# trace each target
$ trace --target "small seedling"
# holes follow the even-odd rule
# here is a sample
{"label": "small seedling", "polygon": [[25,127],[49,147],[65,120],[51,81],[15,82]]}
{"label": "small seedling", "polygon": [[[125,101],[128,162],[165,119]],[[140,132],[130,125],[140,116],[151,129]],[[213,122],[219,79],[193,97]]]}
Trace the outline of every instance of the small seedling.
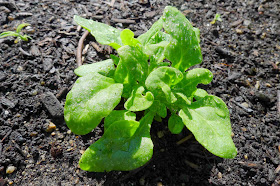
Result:
{"label": "small seedling", "polygon": [[[131,30],[125,29],[121,31],[108,25],[79,17],[74,17],[74,21],[90,32],[99,43],[111,46],[118,51],[118,56],[112,55],[110,59],[96,63],[83,65],[75,70],[76,75],[80,76],[67,96],[64,111],[65,122],[74,134],[84,135],[92,131],[104,118],[104,135],[84,152],[79,162],[80,168],[87,171],[99,172],[116,170],[129,171],[142,166],[149,161],[153,153],[153,144],[150,134],[150,129],[153,119],[159,119],[167,117],[167,108],[171,114],[168,120],[168,127],[172,134],[180,134],[185,125],[192,132],[197,141],[213,154],[225,158],[235,158],[237,151],[231,137],[231,128],[229,112],[223,100],[213,95],[208,94],[205,90],[197,88],[197,84],[209,84],[213,78],[213,74],[208,70],[203,68],[187,69],[202,62],[202,56],[200,46],[200,30],[193,27],[183,14],[173,7],[167,6],[164,11],[163,16],[145,33],[136,38]],[[120,102],[122,98],[124,101],[123,110],[113,110]],[[141,117],[140,121],[136,120],[136,116]]]}
{"label": "small seedling", "polygon": [[23,24],[20,24],[17,28],[15,32],[13,31],[7,31],[0,34],[0,38],[2,38],[10,36],[16,37],[16,41],[15,39],[14,43],[18,43],[19,40],[28,41],[28,39],[32,39],[31,37],[25,34],[26,35],[21,35],[21,33],[20,33],[23,28],[30,25],[31,24],[25,23],[21,23]]}
{"label": "small seedling", "polygon": [[222,21],[221,16],[221,15],[217,13],[217,15],[216,13],[214,19],[209,23],[214,24],[217,22],[215,21],[220,21],[221,22]]}

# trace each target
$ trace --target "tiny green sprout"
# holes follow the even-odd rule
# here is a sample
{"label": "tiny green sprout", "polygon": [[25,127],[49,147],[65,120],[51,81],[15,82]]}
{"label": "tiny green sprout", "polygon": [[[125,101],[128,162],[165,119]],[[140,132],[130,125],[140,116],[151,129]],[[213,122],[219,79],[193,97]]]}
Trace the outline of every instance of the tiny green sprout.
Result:
{"label": "tiny green sprout", "polygon": [[[74,72],[79,77],[67,96],[64,109],[65,122],[72,132],[78,135],[84,135],[89,133],[104,120],[104,133],[102,137],[87,148],[81,157],[79,163],[81,169],[86,171],[99,172],[118,170],[127,171],[135,169],[146,164],[151,158],[153,154],[153,145],[150,130],[153,120],[159,121],[163,118],[168,117],[168,129],[173,135],[181,133],[184,128],[188,128],[199,143],[212,153],[223,158],[235,158],[237,150],[231,137],[231,127],[229,111],[222,99],[208,93],[204,90],[197,87],[198,84],[209,84],[213,78],[212,72],[204,68],[189,68],[202,62],[202,56],[200,46],[200,30],[194,27],[179,10],[173,7],[167,6],[164,11],[162,17],[145,33],[136,38],[130,29],[120,30],[105,24],[77,16],[73,17],[75,22],[90,32],[100,44],[112,46],[119,55],[111,55],[111,58],[100,62],[79,66]],[[122,110],[114,109],[119,105]]]}
{"label": "tiny green sprout", "polygon": [[2,38],[10,36],[17,37],[14,42],[14,43],[18,43],[20,41],[18,40],[28,41],[28,39],[32,39],[31,37],[25,34],[26,35],[23,35],[20,33],[23,28],[30,25],[31,24],[25,23],[21,23],[23,24],[20,24],[17,28],[15,32],[13,31],[7,31],[0,34],[0,38]]}
{"label": "tiny green sprout", "polygon": [[220,21],[221,22],[222,21],[221,16],[222,15],[217,13],[214,18],[210,23],[213,24],[217,23],[216,22],[216,21]]}

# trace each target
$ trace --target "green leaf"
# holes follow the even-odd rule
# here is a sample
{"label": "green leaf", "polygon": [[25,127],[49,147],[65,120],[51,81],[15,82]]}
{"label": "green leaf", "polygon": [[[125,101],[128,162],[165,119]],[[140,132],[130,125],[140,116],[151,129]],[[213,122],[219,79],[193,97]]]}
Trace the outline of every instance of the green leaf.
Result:
{"label": "green leaf", "polygon": [[173,116],[172,114],[168,121],[168,127],[171,132],[171,133],[176,134],[182,133],[180,132],[183,130],[184,124],[181,117],[180,118],[177,114],[173,114]]}
{"label": "green leaf", "polygon": [[140,42],[136,39],[134,38],[134,34],[131,30],[127,29],[124,29],[121,33],[121,35],[120,35],[123,45],[137,46]]}
{"label": "green leaf", "polygon": [[120,58],[112,54],[110,54],[110,56],[113,61],[114,65],[116,65],[117,66],[119,62],[120,59],[118,59]]}
{"label": "green leaf", "polygon": [[216,13],[214,19],[209,23],[214,24],[216,23],[216,21],[220,21],[221,23],[222,19],[221,18],[220,19],[221,15],[217,13],[217,15]]}
{"label": "green leaf", "polygon": [[66,123],[73,133],[82,135],[88,133],[97,126],[104,117],[108,116],[113,109],[117,106],[120,101],[123,87],[122,84],[117,83],[111,78],[109,78],[97,73],[93,73],[79,78],[74,85],[71,91],[68,93],[64,109],[64,115]]}
{"label": "green leaf", "polygon": [[119,62],[115,72],[114,79],[118,82],[124,84],[124,97],[129,97],[133,87],[136,85],[143,85],[147,76],[148,72],[148,56],[144,54],[140,48],[126,45],[118,49],[118,53],[120,57],[120,61]]}
{"label": "green leaf", "polygon": [[28,39],[33,39],[31,37],[25,34],[26,35],[19,35],[19,38],[24,41],[28,41]]}
{"label": "green leaf", "polygon": [[223,101],[219,98],[215,96],[209,95],[195,102],[191,105],[179,111],[179,115],[182,119],[187,128],[192,132],[198,142],[204,146],[208,150],[212,153],[220,157],[225,158],[233,158],[237,155],[237,151],[231,137],[231,127],[229,113],[227,107]]}
{"label": "green leaf", "polygon": [[153,104],[149,109],[150,111],[158,115],[163,118],[165,118],[167,115],[167,109],[165,105],[166,104],[164,104],[158,100],[154,100]]}
{"label": "green leaf", "polygon": [[150,114],[148,114],[138,122],[136,121],[129,121],[125,120],[117,121],[110,125],[102,137],[98,141],[93,144],[85,151],[80,160],[79,165],[82,170],[98,172],[110,171],[114,170],[127,171],[135,169],[143,165],[149,161],[152,156],[153,152],[153,144],[150,135],[150,129],[153,118]]}
{"label": "green leaf", "polygon": [[0,34],[0,38],[8,37],[9,36],[17,37],[20,35],[18,33],[11,31],[6,31],[8,32],[4,32]]}
{"label": "green leaf", "polygon": [[163,28],[163,22],[161,18],[159,20],[155,22],[149,30],[145,33],[141,35],[137,38],[142,44],[144,46],[149,43],[152,38]]}
{"label": "green leaf", "polygon": [[167,47],[165,51],[165,55],[167,59],[168,59],[172,62],[172,66],[184,72],[190,67],[194,65],[198,64],[202,62],[202,58],[201,51],[199,44],[198,29],[194,29],[190,22],[186,19],[184,15],[177,9],[173,7],[167,6],[164,11],[163,17],[163,26],[166,32],[170,34],[172,38],[170,43]]}
{"label": "green leaf", "polygon": [[20,33],[20,32],[24,27],[29,26],[31,25],[27,23],[23,23],[19,25],[16,30],[16,33]]}
{"label": "green leaf", "polygon": [[176,92],[175,95],[177,99],[176,103],[175,104],[181,108],[185,107],[186,105],[190,105],[192,101],[193,100],[189,97],[188,97],[184,94],[180,92]]}
{"label": "green leaf", "polygon": [[125,103],[124,108],[131,111],[140,111],[148,109],[153,103],[154,97],[152,93],[150,92],[146,92],[144,95],[145,88],[142,86],[138,86],[140,87],[135,87],[132,92],[131,95]]}
{"label": "green leaf", "polygon": [[197,101],[203,98],[209,94],[204,90],[202,89],[197,89],[194,94],[194,97]]}
{"label": "green leaf", "polygon": [[184,73],[184,78],[174,87],[173,88],[174,92],[180,92],[184,94],[188,97],[192,97],[195,92],[197,89],[197,85],[202,83],[203,84],[208,84],[212,81],[213,77],[213,76],[212,72],[207,69],[201,68],[197,68],[192,70],[191,70]]}
{"label": "green leaf", "polygon": [[112,46],[115,49],[117,49],[121,47],[122,46],[121,37],[120,39],[121,31],[117,29],[106,24],[105,24],[91,20],[88,20],[76,15],[74,17],[74,21],[79,25],[81,26],[90,32],[100,44]]}
{"label": "green leaf", "polygon": [[156,98],[157,96],[161,97],[160,99],[165,96],[165,100],[170,103],[174,103],[177,100],[175,96],[172,92],[170,87],[177,84],[178,83],[183,79],[183,75],[180,71],[175,68],[169,67],[159,67],[149,74],[149,75],[146,80],[145,84],[148,90],[149,90],[153,93]]}
{"label": "green leaf", "polygon": [[74,71],[76,75],[81,77],[93,73],[99,73],[105,76],[109,75],[107,74],[112,74],[112,73],[115,69],[114,64],[112,59],[109,59],[107,60],[95,63],[83,65],[79,67]]}
{"label": "green leaf", "polygon": [[136,114],[130,111],[124,110],[113,110],[106,118],[105,116],[104,123],[104,130],[106,131],[110,125],[117,121],[126,120],[131,121],[135,121],[136,119]]}

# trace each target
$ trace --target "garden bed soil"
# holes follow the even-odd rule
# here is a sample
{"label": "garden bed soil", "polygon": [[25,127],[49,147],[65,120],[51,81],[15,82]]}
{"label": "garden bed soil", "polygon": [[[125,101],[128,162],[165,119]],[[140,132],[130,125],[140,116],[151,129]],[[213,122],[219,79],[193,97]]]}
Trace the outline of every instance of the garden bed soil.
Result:
{"label": "garden bed soil", "polygon": [[[18,1],[0,1],[0,31],[15,30],[16,26],[23,22],[32,24],[24,30],[33,40],[14,44],[14,38],[0,38],[0,181],[0,185],[10,184],[17,185],[276,185],[280,185],[280,147],[279,112],[277,112],[277,93],[280,89],[279,79],[280,29],[280,2],[275,0],[254,1],[250,0],[220,1],[196,0],[180,1],[145,0],[133,1],[108,1],[94,0],[82,1],[64,0]],[[180,135],[172,135],[168,130],[166,120],[152,124],[151,135],[155,145],[153,158],[144,167],[128,172],[90,173],[79,169],[78,162],[82,152],[102,135],[102,125],[86,136],[75,136],[67,127],[63,119],[63,107],[66,95],[77,78],[73,71],[77,67],[75,54],[78,42],[84,31],[73,22],[73,15],[79,15],[109,24],[120,29],[129,28],[138,36],[147,30],[161,15],[165,5],[176,6],[201,32],[201,45],[204,61],[196,67],[208,68],[215,75],[212,83],[203,87],[210,93],[222,98],[230,110],[233,133],[233,140],[239,152],[235,159],[222,159],[211,154],[198,143],[193,137],[179,145],[175,143],[191,133],[185,129]],[[83,54],[85,63],[92,63],[109,58],[109,54],[114,52],[110,48],[99,45],[91,35],[84,40],[88,50]],[[216,13],[220,13],[222,20],[210,25]]]}

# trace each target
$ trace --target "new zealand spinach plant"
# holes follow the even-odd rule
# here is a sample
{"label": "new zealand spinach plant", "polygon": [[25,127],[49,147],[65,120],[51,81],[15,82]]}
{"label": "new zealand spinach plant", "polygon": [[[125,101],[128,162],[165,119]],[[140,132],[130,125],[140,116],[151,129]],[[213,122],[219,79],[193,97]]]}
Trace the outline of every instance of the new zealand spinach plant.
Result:
{"label": "new zealand spinach plant", "polygon": [[[145,33],[136,38],[131,30],[125,29],[121,31],[105,24],[75,16],[73,20],[91,33],[99,43],[111,46],[118,51],[118,56],[111,55],[111,59],[96,63],[83,65],[75,70],[76,75],[80,76],[67,96],[64,111],[65,121],[74,134],[83,135],[89,133],[104,119],[104,135],[84,152],[79,162],[81,169],[89,171],[99,172],[117,170],[127,171],[143,166],[153,155],[153,143],[150,136],[150,129],[153,119],[166,118],[168,108],[171,114],[168,121],[168,129],[175,134],[180,133],[185,125],[192,132],[198,142],[215,155],[225,158],[235,158],[237,151],[231,137],[231,128],[229,112],[225,103],[219,98],[213,95],[209,95],[205,90],[197,88],[197,84],[209,84],[214,76],[208,69],[199,68],[187,70],[192,66],[203,62],[200,48],[199,29],[193,27],[183,14],[173,7],[166,7],[162,17]],[[122,110],[113,110],[120,102],[122,98],[125,102]],[[142,113],[143,117],[137,122],[136,113]]]}

